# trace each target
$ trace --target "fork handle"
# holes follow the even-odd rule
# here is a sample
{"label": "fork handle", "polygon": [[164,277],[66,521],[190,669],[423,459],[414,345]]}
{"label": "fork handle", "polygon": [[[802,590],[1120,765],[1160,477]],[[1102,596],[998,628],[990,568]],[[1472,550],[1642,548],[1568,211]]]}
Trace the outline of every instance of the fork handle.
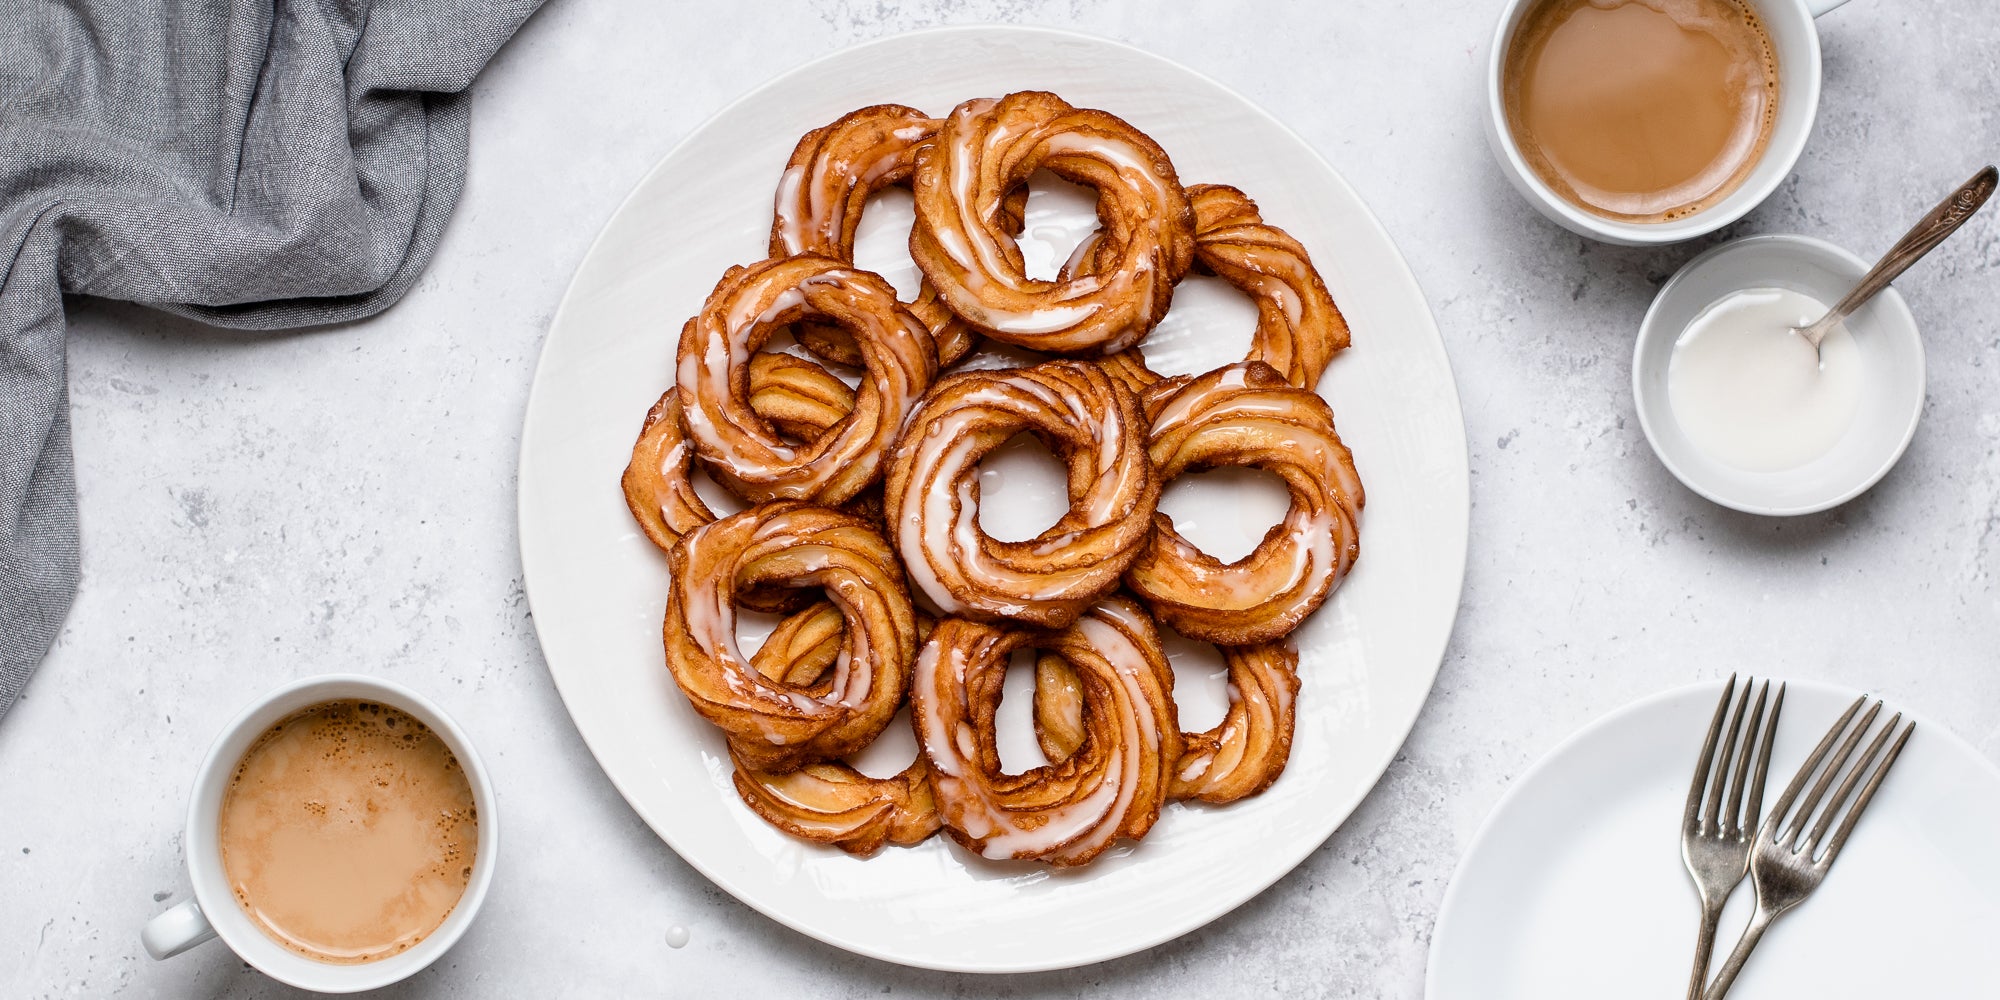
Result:
{"label": "fork handle", "polygon": [[1708,978],[1707,974],[1711,963],[1714,944],[1723,907],[1720,901],[1712,906],[1704,900],[1692,971],[1687,994],[1687,1000],[1702,1000]]}
{"label": "fork handle", "polygon": [[1705,995],[1704,1000],[1724,1000],[1740,971],[1770,925],[1778,914],[1759,905],[1755,910],[1747,927]]}

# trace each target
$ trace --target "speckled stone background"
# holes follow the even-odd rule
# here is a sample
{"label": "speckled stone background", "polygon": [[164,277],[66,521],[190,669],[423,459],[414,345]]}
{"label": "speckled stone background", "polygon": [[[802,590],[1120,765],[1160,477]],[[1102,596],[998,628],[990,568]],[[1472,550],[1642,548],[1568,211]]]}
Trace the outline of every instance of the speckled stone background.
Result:
{"label": "speckled stone background", "polygon": [[[220,726],[246,702],[288,678],[338,669],[382,673],[434,694],[479,740],[509,808],[504,864],[480,922],[440,964],[389,992],[407,996],[805,995],[1420,996],[1430,929],[1456,859],[1507,784],[1572,729],[1641,695],[1741,668],[1868,687],[1911,705],[2000,756],[2000,212],[1989,210],[1899,284],[1927,335],[1931,384],[1925,419],[1905,460],[1876,490],[1834,512],[1782,522],[1731,513],[1687,493],[1655,462],[1638,429],[1628,389],[1631,338],[1655,287],[1713,239],[1659,251],[1597,247],[1544,222],[1506,187],[1483,146],[1480,65],[1500,0],[1233,3],[841,2],[627,4],[552,0],[478,81],[469,184],[429,274],[401,305],[366,323],[272,338],[217,331],[120,304],[73,302],[71,372],[84,536],[83,586],[60,642],[0,731],[0,996],[253,995],[284,992],[216,944],[159,964],[140,951],[138,925],[189,891],[178,835],[193,769]],[[851,42],[945,21],[1059,24],[1128,41],[1215,76],[1293,125],[1347,176],[1399,242],[1431,300],[1457,372],[1471,443],[1473,540],[1461,616],[1429,706],[1380,786],[1338,834],[1279,885],[1203,931],[1125,960],[1061,973],[984,980],[908,970],[841,953],[764,919],[711,886],[650,834],[594,766],[549,681],[526,609],[515,538],[515,456],[528,384],[551,313],[587,244],[640,174],[710,113],[777,72]],[[1817,133],[1790,183],[1727,235],[1806,232],[1873,257],[1934,199],[2000,153],[2000,15],[1987,0],[1858,0],[1822,19],[1826,84]],[[663,945],[673,924],[693,931],[683,950]]]}

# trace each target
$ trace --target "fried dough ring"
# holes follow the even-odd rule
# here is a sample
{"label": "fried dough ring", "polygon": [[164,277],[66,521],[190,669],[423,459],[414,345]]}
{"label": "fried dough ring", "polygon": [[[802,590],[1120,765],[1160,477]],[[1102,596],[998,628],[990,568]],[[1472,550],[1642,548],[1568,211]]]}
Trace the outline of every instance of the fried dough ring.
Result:
{"label": "fried dough ring", "polygon": [[922,756],[906,770],[888,778],[871,778],[848,765],[836,762],[813,763],[783,774],[757,770],[737,759],[733,782],[746,805],[772,825],[800,839],[833,845],[855,855],[870,855],[887,842],[909,847],[926,839],[941,827],[927,763]]}
{"label": "fried dough ring", "polygon": [[[621,482],[627,505],[645,535],[664,552],[685,533],[717,518],[695,490],[691,478],[693,455],[686,442],[677,389],[669,388],[648,412]],[[816,364],[789,355],[761,352],[752,355],[749,362],[749,406],[783,434],[803,439],[817,437],[854,408],[854,393],[848,386]]]}
{"label": "fried dough ring", "polygon": [[1218,646],[1227,668],[1229,705],[1222,723],[1199,734],[1183,734],[1183,751],[1170,770],[1169,798],[1176,800],[1195,799],[1213,804],[1224,804],[1261,793],[1281,775],[1288,761],[1295,725],[1296,700],[1299,684],[1297,652],[1281,641],[1247,646]]}
{"label": "fried dough ring", "polygon": [[[1283,642],[1234,647],[1216,646],[1226,666],[1228,706],[1222,723],[1202,733],[1182,733],[1183,751],[1169,770],[1169,800],[1196,799],[1213,804],[1224,804],[1261,793],[1281,775],[1288,761],[1295,724],[1296,697],[1299,686],[1296,651]],[[1080,687],[1073,671],[1060,658],[1045,656],[1038,659],[1034,719],[1043,754],[1053,762],[1072,754],[1082,740]]]}
{"label": "fried dough ring", "polygon": [[[1159,487],[1144,448],[1145,428],[1137,399],[1090,361],[1054,361],[1030,368],[958,373],[941,380],[912,417],[894,453],[884,487],[886,519],[913,584],[946,614],[983,620],[1012,618],[1047,627],[1065,627],[1091,602],[1111,591],[1151,534]],[[1022,431],[1037,436],[1068,469],[1069,510],[1051,527],[1026,542],[999,542],[978,527],[978,462],[991,451]]]}
{"label": "fried dough ring", "polygon": [[[914,260],[952,311],[989,338],[1031,349],[1068,354],[1108,354],[1136,344],[1167,312],[1174,287],[1193,262],[1194,217],[1168,156],[1151,138],[1109,113],[1072,107],[1054,94],[1022,91],[1002,98],[969,100],[954,109],[919,158],[913,181],[917,219],[909,242]],[[1090,273],[1048,281],[1028,278],[1001,202],[1037,169],[1047,169],[1066,180],[1097,190],[1100,226]]]}
{"label": "fried dough ring", "polygon": [[[849,513],[793,501],[766,503],[690,531],[668,552],[671,582],[663,627],[666,661],[675,681],[697,712],[723,730],[737,760],[760,771],[782,772],[851,755],[870,743],[887,724],[905,695],[917,634],[909,598],[891,548],[873,528]],[[739,652],[735,636],[735,606],[741,593],[762,586],[819,587],[842,615],[846,638],[828,679],[810,689],[770,680]]]}
{"label": "fried dough ring", "polygon": [[[1114,596],[1097,603],[1067,629],[1043,631],[949,619],[940,623],[918,657],[910,701],[921,747],[930,765],[938,810],[946,831],[965,848],[990,859],[1035,859],[1061,868],[1086,863],[1121,838],[1141,838],[1155,822],[1167,788],[1166,764],[1180,757],[1180,736],[1172,699],[1172,678],[1151,620],[1135,602]],[[1084,734],[1072,754],[1019,775],[1003,774],[995,744],[994,718],[1012,652],[1028,646],[1062,657],[1072,670],[1081,693]]]}
{"label": "fried dough ring", "polygon": [[1223,367],[1193,379],[1179,378],[1157,384],[1145,397],[1152,426],[1148,451],[1163,483],[1189,470],[1229,466],[1259,467],[1282,478],[1291,497],[1291,508],[1248,556],[1227,565],[1184,540],[1164,511],[1155,514],[1153,535],[1127,574],[1126,582],[1162,622],[1184,635],[1224,645],[1244,645],[1282,639],[1319,606],[1348,571],[1358,554],[1358,516],[1365,498],[1351,456],[1334,429],[1331,408],[1313,391],[1291,387],[1271,366],[1255,361]]}
{"label": "fried dough ring", "polygon": [[[806,841],[829,844],[858,855],[872,854],[886,842],[909,846],[928,838],[940,825],[930,787],[928,767],[921,754],[902,773],[875,779],[842,762],[832,761],[808,764],[791,773],[759,770],[732,754],[734,765],[733,783],[747,806],[773,826]],[[845,641],[845,620],[837,606],[823,599],[781,621],[751,658],[751,666],[766,678],[822,695],[832,684],[824,672],[836,663]],[[921,614],[916,621],[920,638],[930,629]]]}
{"label": "fried dough ring", "polygon": [[[920,149],[931,140],[941,123],[912,108],[887,104],[862,108],[803,136],[793,151],[777,189],[769,247],[772,257],[815,254],[853,264],[855,234],[869,198],[885,187],[909,184]],[[973,348],[977,336],[945,306],[927,279],[909,308],[924,324],[935,340],[940,367],[951,365]],[[818,356],[844,365],[859,366],[864,361],[852,338],[838,327],[804,322],[793,331],[799,343]]]}
{"label": "fried dough ring", "polygon": [[[877,276],[822,256],[800,255],[730,269],[683,331],[678,352],[676,385],[687,439],[718,481],[746,500],[804,499],[834,506],[851,498],[875,480],[903,422],[934,377],[937,369],[934,343],[918,319],[896,301],[893,289]],[[749,361],[779,328],[806,318],[824,318],[849,330],[867,363],[850,412],[807,444],[791,443],[749,405]]]}
{"label": "fried dough ring", "polygon": [[[1196,270],[1218,276],[1247,296],[1257,308],[1258,319],[1246,361],[1264,361],[1280,372],[1292,386],[1314,389],[1332,356],[1351,344],[1350,329],[1302,244],[1281,229],[1263,222],[1254,201],[1233,186],[1202,184],[1186,188],[1196,216]],[[1108,370],[1138,391],[1162,378],[1148,369],[1136,347],[1103,360]]]}

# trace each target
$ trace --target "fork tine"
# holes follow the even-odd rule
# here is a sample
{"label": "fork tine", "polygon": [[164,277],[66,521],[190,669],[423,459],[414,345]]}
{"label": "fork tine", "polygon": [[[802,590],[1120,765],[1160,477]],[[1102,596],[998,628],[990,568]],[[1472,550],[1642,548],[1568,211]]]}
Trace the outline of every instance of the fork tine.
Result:
{"label": "fork tine", "polygon": [[1829,730],[1798,770],[1763,824],[1763,831],[1772,834],[1773,839],[1801,790],[1810,779],[1814,771],[1867,698],[1864,694],[1854,702]]}
{"label": "fork tine", "polygon": [[1786,829],[1784,840],[1796,853],[1800,845],[1799,837],[1832,783],[1851,758],[1854,751],[1871,727],[1883,704],[1878,699],[1861,717],[1848,733],[1833,756],[1829,758],[1810,791],[1799,805]]}
{"label": "fork tine", "polygon": [[[1778,728],[1786,687],[1782,682],[1772,703],[1770,713],[1763,732],[1757,765],[1752,780],[1750,795],[1745,814],[1745,825],[1754,830],[1762,814],[1762,802],[1775,734]],[[1765,687],[1768,692],[1768,680]]]}
{"label": "fork tine", "polygon": [[1755,678],[1746,678],[1732,713],[1724,729],[1721,747],[1715,761],[1712,778],[1709,782],[1703,819],[1703,829],[1722,830],[1725,824],[1719,821],[1719,811],[1729,779],[1739,737],[1744,722],[1748,702]]}
{"label": "fork tine", "polygon": [[1818,846],[1826,831],[1841,813],[1845,803],[1901,722],[1901,712],[1892,717],[1851,768],[1808,835],[1805,848],[1809,857],[1817,851]]}
{"label": "fork tine", "polygon": [[[1729,786],[1729,794],[1726,809],[1723,814],[1726,832],[1739,836],[1744,828],[1745,822],[1740,809],[1744,795],[1744,788],[1752,758],[1755,754],[1769,686],[1767,680],[1759,689],[1743,732],[1741,752],[1737,755],[1735,771]],[[1742,696],[1747,700],[1750,693],[1750,686],[1747,682]],[[1742,716],[1742,707],[1739,703],[1738,716]]]}
{"label": "fork tine", "polygon": [[1724,692],[1718,701],[1713,720],[1707,734],[1689,791],[1684,813],[1684,826],[1693,826],[1699,815],[1720,731],[1735,688],[1736,677],[1733,673],[1726,684]]}
{"label": "fork tine", "polygon": [[1902,732],[1862,789],[1858,798],[1834,832],[1823,858],[1817,863],[1830,866],[1852,831],[1862,812],[1866,810],[1877,789],[1896,760],[1915,729],[1915,722],[1905,725]]}

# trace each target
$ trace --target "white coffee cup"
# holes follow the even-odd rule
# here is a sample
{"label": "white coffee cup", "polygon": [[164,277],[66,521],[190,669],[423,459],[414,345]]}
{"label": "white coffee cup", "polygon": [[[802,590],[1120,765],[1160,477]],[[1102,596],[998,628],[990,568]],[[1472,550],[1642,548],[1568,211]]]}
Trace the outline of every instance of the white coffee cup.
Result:
{"label": "white coffee cup", "polygon": [[1573,204],[1548,186],[1529,166],[1515,141],[1506,118],[1503,75],[1507,48],[1523,16],[1541,0],[1508,0],[1490,46],[1487,76],[1488,113],[1485,120],[1489,144],[1509,182],[1542,214],[1573,232],[1608,243],[1633,246],[1675,243],[1710,233],[1741,218],[1768,197],[1790,175],[1811,133],[1820,97],[1822,62],[1815,18],[1842,5],[1847,0],[1746,0],[1759,16],[1774,46],[1779,75],[1778,113],[1767,144],[1749,176],[1728,196],[1690,215],[1669,221],[1644,223],[1622,221],[1599,216]]}
{"label": "white coffee cup", "polygon": [[[184,842],[194,897],[152,918],[141,931],[142,944],[155,959],[165,959],[218,936],[240,957],[270,977],[293,986],[327,993],[347,993],[373,989],[397,982],[429,966],[461,937],[475,917],[488,890],[498,852],[498,814],[488,773],[463,730],[437,706],[403,685],[361,675],[326,675],[303,679],[275,690],[240,713],[223,731],[202,762],[193,786]],[[471,787],[477,812],[478,841],[472,872],[461,899],[441,925],[421,942],[396,955],[361,964],[337,964],[315,960],[285,948],[258,928],[236,900],[223,867],[218,831],[222,801],[237,763],[265,730],[297,711],[322,702],[346,699],[375,701],[401,710],[430,727],[459,761]]]}

